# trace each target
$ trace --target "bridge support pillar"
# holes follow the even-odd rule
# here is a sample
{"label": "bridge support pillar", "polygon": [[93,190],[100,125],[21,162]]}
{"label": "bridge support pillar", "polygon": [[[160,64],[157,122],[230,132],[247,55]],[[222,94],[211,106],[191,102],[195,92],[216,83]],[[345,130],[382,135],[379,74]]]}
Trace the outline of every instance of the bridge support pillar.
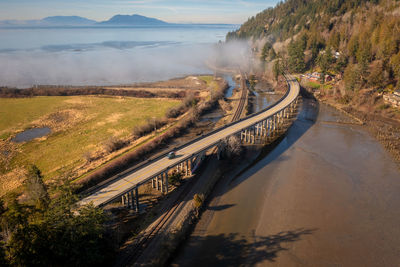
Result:
{"label": "bridge support pillar", "polygon": [[122,195],[121,198],[123,207],[124,206],[128,205],[127,204],[127,196],[126,195]]}
{"label": "bridge support pillar", "polygon": [[164,181],[165,181],[164,183],[165,187],[164,192],[167,193],[169,192],[168,176],[168,172],[165,172],[164,175]]}
{"label": "bridge support pillar", "polygon": [[161,193],[165,193],[165,188],[164,183],[165,185],[164,178],[164,174],[162,174],[164,173],[160,174],[160,189]]}
{"label": "bridge support pillar", "polygon": [[159,176],[156,176],[155,181],[156,179],[156,187],[159,192],[160,190],[160,181]]}
{"label": "bridge support pillar", "polygon": [[135,208],[136,212],[139,212],[140,210],[139,199],[138,186],[136,186],[134,190],[135,192]]}
{"label": "bridge support pillar", "polygon": [[185,176],[188,176],[189,174],[189,160],[186,160],[184,165],[185,167]]}
{"label": "bridge support pillar", "polygon": [[156,188],[156,178],[152,178],[152,187],[153,189]]}
{"label": "bridge support pillar", "polygon": [[134,192],[130,191],[126,193],[125,196],[127,201],[126,202],[126,207],[130,209],[134,208],[133,207],[133,193]]}
{"label": "bridge support pillar", "polygon": [[263,131],[263,137],[266,137],[267,135],[267,120],[266,120],[264,121],[263,122],[263,129],[262,127]]}

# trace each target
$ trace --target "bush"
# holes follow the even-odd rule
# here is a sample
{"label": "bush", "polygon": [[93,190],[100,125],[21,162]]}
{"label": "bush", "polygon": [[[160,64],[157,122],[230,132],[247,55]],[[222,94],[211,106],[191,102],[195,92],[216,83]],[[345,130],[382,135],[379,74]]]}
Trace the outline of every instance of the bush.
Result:
{"label": "bush", "polygon": [[146,123],[142,125],[135,126],[132,131],[132,135],[136,138],[142,137],[143,136],[155,130],[156,129],[160,128],[166,124],[168,120],[164,119],[154,118],[156,119],[148,119]]}
{"label": "bush", "polygon": [[168,178],[168,182],[173,185],[176,186],[180,185],[182,181],[183,176],[184,176],[182,172],[174,171]]}
{"label": "bush", "polygon": [[146,98],[153,98],[157,97],[170,98],[184,98],[187,94],[183,91],[176,92],[162,91],[155,93],[143,90],[135,90],[113,89],[107,89],[100,87],[80,87],[58,86],[41,86],[37,88],[20,89],[0,87],[0,97],[22,97],[45,96],[64,96],[87,95],[99,95],[120,96],[124,96]]}
{"label": "bush", "polygon": [[344,96],[339,99],[338,100],[339,103],[343,104],[347,104],[351,102],[352,98],[351,96],[347,95]]}
{"label": "bush", "polygon": [[111,153],[120,149],[126,146],[129,142],[115,137],[111,137],[104,143],[104,147],[107,152],[110,153]]}
{"label": "bush", "polygon": [[243,148],[242,144],[240,140],[237,136],[230,136],[224,141],[225,145],[226,151],[227,156],[231,158],[237,156],[238,156],[243,152]]}
{"label": "bush", "polygon": [[188,92],[186,96],[182,102],[180,106],[168,109],[165,116],[168,118],[176,118],[188,110],[188,108],[193,107],[196,105],[198,100],[196,98],[194,93],[192,92]]}
{"label": "bush", "polygon": [[202,194],[195,194],[193,198],[193,202],[196,209],[201,209],[199,208],[203,205],[204,199],[204,195]]}

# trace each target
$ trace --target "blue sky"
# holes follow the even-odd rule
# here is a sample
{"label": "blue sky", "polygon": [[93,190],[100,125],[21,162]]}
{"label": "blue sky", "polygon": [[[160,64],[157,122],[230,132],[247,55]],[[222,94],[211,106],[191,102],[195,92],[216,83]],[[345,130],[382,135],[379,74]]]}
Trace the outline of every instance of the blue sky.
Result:
{"label": "blue sky", "polygon": [[250,17],[267,8],[277,4],[279,0],[0,0],[0,20],[15,19],[40,19],[47,16],[62,15],[76,15],[85,17],[96,20],[105,20],[116,14],[139,14],[164,20],[170,22],[218,23],[242,23]]}

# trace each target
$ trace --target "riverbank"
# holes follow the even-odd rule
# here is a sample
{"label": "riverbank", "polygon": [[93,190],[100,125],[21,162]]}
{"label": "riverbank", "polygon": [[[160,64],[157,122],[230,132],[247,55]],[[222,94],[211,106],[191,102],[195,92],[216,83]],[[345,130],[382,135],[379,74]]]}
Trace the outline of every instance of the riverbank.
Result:
{"label": "riverbank", "polygon": [[184,247],[173,261],[173,266],[194,266],[233,265],[237,266],[260,265],[296,266],[300,265],[313,266],[337,265],[342,266],[395,266],[399,264],[398,253],[400,234],[397,226],[400,222],[400,214],[397,208],[400,203],[399,191],[400,187],[400,173],[395,163],[382,147],[361,125],[337,123],[345,119],[341,113],[330,107],[311,100],[305,100],[299,118],[289,130],[287,135],[275,149],[255,165],[237,177],[229,176],[225,177],[224,186],[216,189],[215,196],[219,198],[217,206],[225,208],[214,209],[212,218],[203,217]]}
{"label": "riverbank", "polygon": [[343,111],[357,122],[365,127],[382,145],[392,156],[400,168],[400,111],[395,108],[387,107],[384,103],[382,96],[378,96],[376,93],[367,91],[356,94],[348,101],[343,102],[342,98],[338,98],[331,94],[326,93],[322,93],[318,90],[306,86],[305,89],[316,97],[320,102],[328,104],[341,111]]}

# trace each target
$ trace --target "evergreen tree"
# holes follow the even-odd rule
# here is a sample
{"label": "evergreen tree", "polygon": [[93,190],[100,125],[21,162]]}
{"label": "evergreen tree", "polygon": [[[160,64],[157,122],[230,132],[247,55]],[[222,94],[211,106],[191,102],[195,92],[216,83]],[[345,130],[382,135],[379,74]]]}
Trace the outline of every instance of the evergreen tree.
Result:
{"label": "evergreen tree", "polygon": [[[6,211],[2,216],[2,235],[8,232],[8,237],[2,247],[5,252],[6,258],[6,263],[15,266],[93,266],[104,265],[107,258],[112,250],[110,247],[110,241],[106,239],[104,222],[106,217],[101,209],[90,206],[79,207],[75,205],[77,198],[71,193],[71,189],[61,190],[61,196],[49,202],[47,208],[39,210],[30,208],[26,206],[19,204],[17,200],[10,201]],[[7,222],[6,228],[4,222]]]}
{"label": "evergreen tree", "polygon": [[397,79],[397,88],[400,88],[400,52],[395,55],[391,57],[390,64],[396,79]]}
{"label": "evergreen tree", "polygon": [[305,70],[304,51],[303,49],[302,42],[294,42],[292,40],[288,47],[288,51],[289,57],[288,61],[290,70],[293,72],[300,73],[304,71]]}
{"label": "evergreen tree", "polygon": [[275,61],[273,67],[273,72],[275,80],[278,81],[279,74],[280,76],[282,73],[281,59],[279,58],[276,60]]}
{"label": "evergreen tree", "polygon": [[269,58],[270,60],[274,60],[277,56],[276,52],[275,52],[274,48],[271,48],[269,54]]}
{"label": "evergreen tree", "polygon": [[39,169],[36,165],[31,165],[28,170],[28,175],[26,180],[25,181],[25,185],[27,193],[31,199],[35,204],[37,208],[41,209],[47,207],[48,203],[49,203],[50,199],[48,194],[46,185],[44,184],[43,177],[40,170]]}
{"label": "evergreen tree", "polygon": [[272,45],[268,42],[266,42],[262,49],[261,58],[262,61],[266,61],[267,58],[269,54],[270,49],[271,51]]}

